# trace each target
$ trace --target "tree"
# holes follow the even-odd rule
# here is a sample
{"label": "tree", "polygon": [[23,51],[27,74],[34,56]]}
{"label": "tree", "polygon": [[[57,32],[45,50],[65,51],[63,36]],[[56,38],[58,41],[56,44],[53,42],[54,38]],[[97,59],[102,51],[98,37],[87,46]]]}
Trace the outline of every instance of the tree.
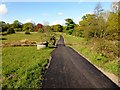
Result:
{"label": "tree", "polygon": [[113,13],[114,11],[114,13],[118,11],[119,9],[120,11],[120,1],[118,2],[112,2],[112,6],[111,7]]}
{"label": "tree", "polygon": [[67,22],[65,23],[67,26],[66,30],[68,34],[70,34],[71,35],[74,29],[75,24],[72,19],[68,18],[64,20]]}
{"label": "tree", "polygon": [[46,25],[43,27],[44,31],[45,32],[51,32],[51,27],[48,25]]}
{"label": "tree", "polygon": [[95,32],[94,37],[97,37],[97,32],[101,27],[98,25],[100,24],[99,21],[99,16],[104,9],[102,9],[101,3],[97,3],[96,7],[94,9],[94,13],[96,16],[96,18],[98,22],[97,21],[98,27]]}
{"label": "tree", "polygon": [[83,37],[83,31],[81,27],[77,24],[74,26],[74,30],[72,34],[72,35],[76,36]]}
{"label": "tree", "polygon": [[100,14],[104,9],[102,9],[101,3],[97,3],[96,7],[94,9],[94,14],[98,17]]}
{"label": "tree", "polygon": [[34,27],[33,23],[27,23],[23,24],[23,26],[22,30],[24,31],[29,30],[30,31],[34,31]]}
{"label": "tree", "polygon": [[0,21],[0,32],[2,32],[7,31],[8,27],[7,27],[5,22],[4,21]]}
{"label": "tree", "polygon": [[17,20],[15,20],[12,25],[11,25],[14,30],[17,31],[22,31],[22,23]]}
{"label": "tree", "polygon": [[34,31],[36,32],[40,30],[41,29],[44,33],[43,26],[43,25],[39,23],[34,27]]}
{"label": "tree", "polygon": [[93,38],[95,33],[96,35],[97,21],[96,16],[93,14],[87,14],[82,17],[82,21],[79,22],[79,24],[81,28],[79,29],[83,30],[83,36],[87,39],[91,38],[92,36]]}
{"label": "tree", "polygon": [[63,27],[59,24],[55,25],[52,25],[51,27],[52,31],[57,32],[62,32],[63,31]]}
{"label": "tree", "polygon": [[58,30],[58,32],[62,32],[63,31],[63,27],[59,24],[57,24]]}
{"label": "tree", "polygon": [[7,34],[10,34],[15,33],[14,29],[12,25],[12,24],[7,23],[7,25],[4,21],[0,21],[0,32],[7,32]]}
{"label": "tree", "polygon": [[15,33],[14,29],[10,27],[10,28],[7,29],[7,34],[11,34]]}
{"label": "tree", "polygon": [[97,24],[98,22],[97,27],[96,31],[97,29],[96,35],[97,33],[97,37],[102,38],[105,36],[106,24],[106,22],[104,18],[104,14],[101,13],[97,19]]}
{"label": "tree", "polygon": [[63,27],[63,31],[61,31],[65,33],[67,28],[67,26],[61,26]]}
{"label": "tree", "polygon": [[[110,12],[109,16],[107,21],[107,29],[106,29],[106,35],[109,36],[109,39],[118,39],[118,33],[119,33],[119,30],[120,28],[118,27],[119,26],[119,23],[118,23],[118,17],[120,17],[120,15],[117,12],[115,13],[114,12]],[[119,15],[119,16],[118,16]]]}

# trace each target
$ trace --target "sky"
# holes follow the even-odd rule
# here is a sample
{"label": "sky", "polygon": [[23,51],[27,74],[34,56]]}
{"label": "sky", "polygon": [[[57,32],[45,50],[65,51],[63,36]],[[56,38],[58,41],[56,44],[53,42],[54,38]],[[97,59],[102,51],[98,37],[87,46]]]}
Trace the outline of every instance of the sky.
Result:
{"label": "sky", "polygon": [[[13,23],[14,20],[17,20],[23,23],[29,22],[33,22],[37,24],[38,23],[51,25],[55,24],[59,24],[64,25],[65,21],[65,19],[69,18],[73,19],[74,22],[78,24],[82,17],[84,15],[88,13],[93,13],[95,7],[98,2],[1,2],[0,7],[0,21],[5,21],[7,23]],[[101,2],[101,5],[104,10],[107,11],[111,9],[111,2]]]}

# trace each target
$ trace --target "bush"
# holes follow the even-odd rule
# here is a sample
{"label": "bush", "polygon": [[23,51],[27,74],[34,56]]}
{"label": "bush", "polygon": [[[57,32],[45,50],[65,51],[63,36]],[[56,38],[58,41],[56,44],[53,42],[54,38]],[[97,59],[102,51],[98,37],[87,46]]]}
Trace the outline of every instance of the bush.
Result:
{"label": "bush", "polygon": [[67,34],[71,35],[73,31],[73,29],[69,29],[71,30],[67,30]]}
{"label": "bush", "polygon": [[31,31],[27,30],[26,29],[25,34],[30,34],[30,32]]}
{"label": "bush", "polygon": [[30,29],[30,32],[34,32],[34,29]]}
{"label": "bush", "polygon": [[10,28],[7,29],[7,34],[11,34],[15,33],[14,29]]}
{"label": "bush", "polygon": [[44,30],[41,28],[39,28],[38,31],[39,32],[43,33]]}
{"label": "bush", "polygon": [[72,33],[73,36],[82,37],[83,37],[83,31],[81,30],[76,30],[74,29]]}
{"label": "bush", "polygon": [[104,54],[102,55],[110,59],[109,60],[109,61],[116,60],[118,60],[115,58],[118,58],[118,53],[119,53],[118,49],[119,51],[118,46],[118,42],[116,41],[117,42],[113,41],[104,39],[98,39],[100,40],[96,41],[96,51],[99,53]]}
{"label": "bush", "polygon": [[22,31],[22,29],[20,28],[14,28],[14,30],[20,32],[18,31]]}

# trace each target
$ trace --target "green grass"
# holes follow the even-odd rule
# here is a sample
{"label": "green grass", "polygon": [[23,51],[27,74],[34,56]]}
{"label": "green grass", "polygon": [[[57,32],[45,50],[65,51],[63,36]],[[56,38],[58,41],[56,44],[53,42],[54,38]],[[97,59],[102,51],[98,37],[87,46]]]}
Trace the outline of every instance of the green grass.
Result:
{"label": "green grass", "polygon": [[4,49],[3,47],[2,58],[2,78],[3,82],[2,87],[5,88],[16,88],[20,87],[23,88],[21,87],[28,88],[39,88],[41,86],[41,82],[40,82],[42,79],[42,70],[43,70],[45,66],[48,62],[50,56],[50,52],[54,49],[44,48],[46,49],[37,50],[36,47],[5,47]]}
{"label": "green grass", "polygon": [[2,36],[3,39],[6,39],[1,41],[4,42],[10,42],[19,41],[25,39],[27,39],[31,41],[35,41],[39,42],[40,41],[44,41],[48,39],[48,37],[47,36],[50,36],[48,35],[46,36],[46,34],[47,33],[39,33],[31,32],[31,34],[26,35],[28,34],[24,34],[24,32],[17,32],[19,33],[11,34],[10,34]]}
{"label": "green grass", "polygon": [[77,37],[63,33],[62,34],[60,33],[56,33],[59,35],[63,35],[65,42],[65,44],[69,44],[67,45],[71,44],[75,45],[75,44],[79,45],[77,44],[85,43],[84,38]]}
{"label": "green grass", "polygon": [[[53,49],[45,48],[46,49],[37,50],[37,47],[33,46],[28,46],[30,47],[4,47],[2,50],[2,87],[5,88],[16,88],[20,87],[29,88],[39,88],[41,85],[42,76],[42,72],[45,67],[46,64],[48,64],[48,61],[50,57],[50,53],[51,53]],[[2,36],[2,39],[0,39],[3,42],[16,42],[24,39],[28,39],[30,41],[35,41],[39,42],[43,41],[48,40],[48,39],[50,35],[46,35],[49,33],[34,33],[34,32],[29,35],[24,34],[24,32],[18,32],[14,34],[6,35]],[[5,40],[2,40],[3,39]]]}
{"label": "green grass", "polygon": [[[43,70],[44,69],[46,64],[48,64],[48,61],[50,57],[50,53],[51,53],[53,49],[47,48],[39,50],[36,49],[38,48],[34,46],[31,46],[27,47],[6,47],[2,48],[2,78],[1,78],[0,79],[0,84],[2,79],[2,86],[4,88],[19,88],[17,87],[24,88],[39,88],[41,87],[41,83]],[[8,35],[2,36],[2,39],[0,39],[3,42],[16,42],[25,39],[27,39],[31,41],[36,41],[38,42],[48,40],[50,36],[51,35],[53,34],[54,36],[54,33],[48,34],[50,33],[32,33],[29,35],[27,35],[21,32],[17,33]],[[5,40],[2,40],[3,39]]]}

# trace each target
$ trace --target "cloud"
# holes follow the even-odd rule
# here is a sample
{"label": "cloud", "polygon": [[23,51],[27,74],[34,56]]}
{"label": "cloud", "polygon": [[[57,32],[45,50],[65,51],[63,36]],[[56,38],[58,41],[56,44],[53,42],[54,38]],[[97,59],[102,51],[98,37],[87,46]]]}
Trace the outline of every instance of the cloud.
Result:
{"label": "cloud", "polygon": [[62,16],[64,14],[62,12],[58,12],[58,15]]}
{"label": "cloud", "polygon": [[80,15],[80,16],[73,19],[73,20],[76,24],[80,24],[79,23],[82,19],[83,16],[87,14],[95,14],[92,12],[86,12],[88,13],[84,13]]}
{"label": "cloud", "polygon": [[53,22],[49,24],[52,25],[57,25],[55,24],[65,25],[65,20],[55,20],[57,21],[53,21]]}
{"label": "cloud", "polygon": [[82,17],[78,17],[72,20],[77,24],[79,24],[79,23],[82,19]]}
{"label": "cloud", "polygon": [[49,21],[43,21],[44,26],[45,25],[49,25]]}
{"label": "cloud", "polygon": [[94,14],[94,12],[88,12],[81,15],[83,16],[87,14]]}
{"label": "cloud", "polygon": [[33,22],[32,19],[27,19],[23,22],[26,23],[31,23],[35,24],[34,20]]}
{"label": "cloud", "polygon": [[8,10],[5,4],[0,4],[0,14],[7,14],[8,12]]}

